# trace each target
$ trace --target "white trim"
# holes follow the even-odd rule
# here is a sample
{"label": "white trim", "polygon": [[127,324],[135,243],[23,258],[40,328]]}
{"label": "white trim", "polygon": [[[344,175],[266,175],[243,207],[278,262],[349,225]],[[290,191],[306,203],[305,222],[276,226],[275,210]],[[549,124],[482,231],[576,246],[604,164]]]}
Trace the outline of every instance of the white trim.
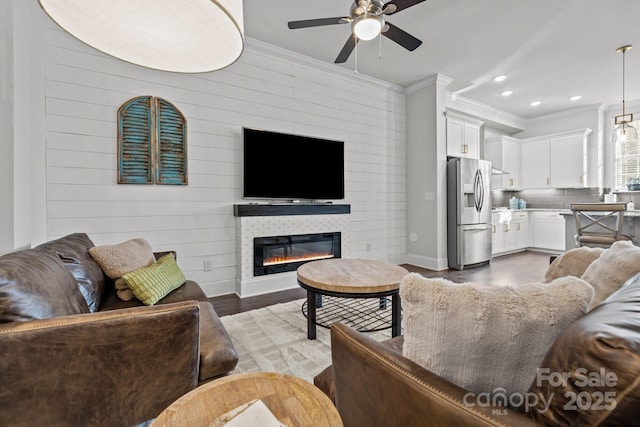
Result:
{"label": "white trim", "polygon": [[237,280],[235,291],[236,295],[242,298],[271,293],[291,289],[298,288],[297,274],[294,270],[293,272],[282,273],[252,278],[241,282]]}
{"label": "white trim", "polygon": [[212,283],[200,283],[200,285],[203,290],[208,298],[231,294],[235,292],[236,288],[235,281],[231,279],[220,282]]}
{"label": "white trim", "polygon": [[254,39],[247,37],[245,39],[245,49],[252,52],[265,54],[309,68],[315,71],[321,71],[362,83],[372,84],[381,87],[385,89],[404,94],[406,90],[404,87],[391,83],[366,75],[360,73],[356,74],[352,71],[346,69],[335,64],[331,64],[305,55]]}
{"label": "white trim", "polygon": [[478,126],[481,126],[485,123],[481,120],[479,120],[474,116],[470,116],[464,113],[454,109],[447,108],[444,115],[448,118],[450,117],[459,119]]}
{"label": "white trim", "polygon": [[410,265],[416,266],[432,270],[439,271],[448,270],[448,258],[438,258],[440,259],[420,255],[410,254],[406,254],[406,263]]}
{"label": "white trim", "polygon": [[[603,104],[605,113],[610,113],[614,116],[622,113],[622,106],[621,102],[614,104]],[[640,100],[637,100],[629,102],[625,102],[625,110],[634,109],[640,110]],[[631,113],[631,111],[624,111],[628,113]]]}
{"label": "white trim", "polygon": [[507,112],[487,104],[459,95],[454,92],[446,92],[446,104],[448,110],[455,110],[462,114],[473,117],[482,121],[487,125],[511,133],[521,132],[526,128],[527,120],[519,116]]}
{"label": "white trim", "polygon": [[583,112],[596,111],[602,107],[602,102],[597,104],[592,104],[574,108],[569,109],[549,114],[528,119],[525,120],[525,123],[528,124],[536,123],[542,121],[551,120],[573,115]]}
{"label": "white trim", "polygon": [[519,116],[499,109],[493,106],[459,95],[454,92],[447,92],[447,101],[455,102],[460,104],[466,106],[474,108],[481,109],[489,113],[503,117],[511,121],[520,122],[527,122],[527,119]]}
{"label": "white trim", "polygon": [[406,94],[411,94],[417,91],[426,87],[432,86],[434,84],[439,84],[447,86],[455,80],[443,74],[434,74],[424,79],[414,83],[406,87]]}
{"label": "white trim", "polygon": [[592,132],[592,128],[581,128],[579,129],[575,129],[566,131],[558,132],[537,136],[519,139],[520,143],[525,143],[538,140],[552,137],[554,138],[568,136],[581,135],[585,137],[590,135]]}

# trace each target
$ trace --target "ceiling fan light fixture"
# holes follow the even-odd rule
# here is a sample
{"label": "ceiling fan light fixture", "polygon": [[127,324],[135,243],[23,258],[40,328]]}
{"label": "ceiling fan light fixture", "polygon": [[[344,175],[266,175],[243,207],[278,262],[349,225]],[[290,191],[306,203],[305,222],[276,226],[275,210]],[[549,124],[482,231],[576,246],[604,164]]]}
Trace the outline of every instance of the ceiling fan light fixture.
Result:
{"label": "ceiling fan light fixture", "polygon": [[70,34],[94,48],[122,60],[145,67],[166,71],[186,73],[196,73],[212,71],[226,67],[236,61],[242,52],[244,45],[243,2],[234,0],[39,0],[42,9],[59,25]]}
{"label": "ceiling fan light fixture", "polygon": [[353,32],[358,39],[365,41],[372,40],[380,34],[384,26],[384,21],[381,17],[374,14],[366,13],[355,18],[352,24],[352,28]]}

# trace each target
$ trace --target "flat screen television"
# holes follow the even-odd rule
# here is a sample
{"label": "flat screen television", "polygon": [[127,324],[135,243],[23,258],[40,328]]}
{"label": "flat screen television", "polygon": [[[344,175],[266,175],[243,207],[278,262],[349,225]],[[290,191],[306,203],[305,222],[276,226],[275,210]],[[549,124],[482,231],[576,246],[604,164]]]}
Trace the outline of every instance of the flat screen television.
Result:
{"label": "flat screen television", "polygon": [[344,142],[254,129],[243,128],[243,165],[242,179],[243,197],[251,199],[296,200],[327,200],[344,198]]}

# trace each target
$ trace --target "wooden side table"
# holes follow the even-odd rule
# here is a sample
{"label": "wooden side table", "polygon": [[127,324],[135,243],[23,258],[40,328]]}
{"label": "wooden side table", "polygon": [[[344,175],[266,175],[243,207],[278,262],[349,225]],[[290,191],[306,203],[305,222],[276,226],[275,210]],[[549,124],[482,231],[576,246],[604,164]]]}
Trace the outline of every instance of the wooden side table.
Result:
{"label": "wooden side table", "polygon": [[326,395],[312,384],[294,376],[276,373],[258,372],[233,375],[221,378],[200,386],[178,399],[163,411],[152,423],[150,427],[175,427],[220,426],[214,421],[219,417],[234,409],[255,399],[261,399],[278,420],[289,427],[339,427],[343,425],[336,408]]}
{"label": "wooden side table", "polygon": [[311,261],[299,267],[297,271],[297,277],[299,285],[307,290],[307,318],[308,340],[316,339],[316,295],[324,295],[345,298],[380,298],[391,296],[392,300],[392,319],[391,324],[392,336],[401,335],[401,305],[399,295],[399,281],[410,272],[402,267],[382,261],[372,260],[340,258],[334,258],[325,260]]}

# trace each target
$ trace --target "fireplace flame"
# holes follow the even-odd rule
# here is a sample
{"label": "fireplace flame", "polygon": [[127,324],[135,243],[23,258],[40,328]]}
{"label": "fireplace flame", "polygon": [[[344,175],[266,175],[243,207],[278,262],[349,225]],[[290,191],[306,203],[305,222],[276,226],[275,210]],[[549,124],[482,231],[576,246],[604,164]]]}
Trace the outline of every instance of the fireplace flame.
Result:
{"label": "fireplace flame", "polygon": [[332,258],[335,256],[331,253],[313,253],[301,255],[278,256],[274,256],[264,260],[263,262],[263,266],[278,265],[296,262],[317,260],[324,259]]}

